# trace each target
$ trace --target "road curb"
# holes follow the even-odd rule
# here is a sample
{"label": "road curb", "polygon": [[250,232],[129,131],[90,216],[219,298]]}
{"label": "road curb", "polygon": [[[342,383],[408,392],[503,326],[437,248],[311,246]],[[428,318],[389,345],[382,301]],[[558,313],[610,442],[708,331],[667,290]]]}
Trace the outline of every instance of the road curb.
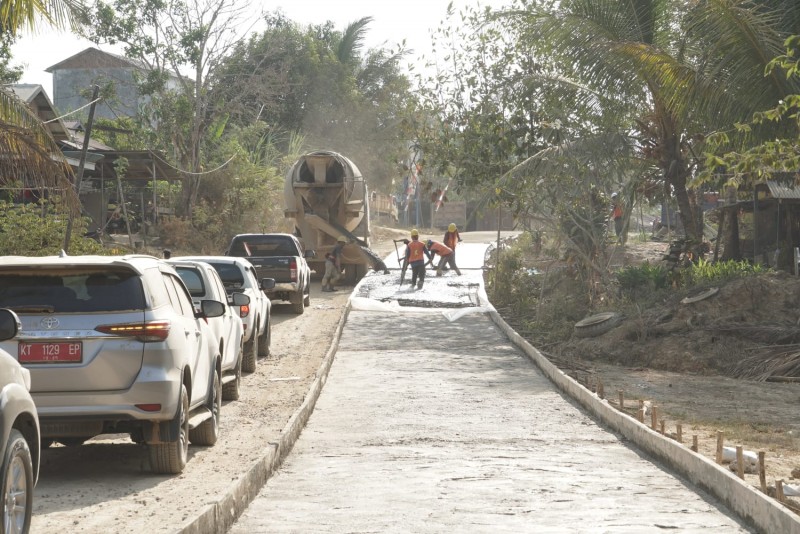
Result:
{"label": "road curb", "polygon": [[228,531],[255,498],[267,481],[280,466],[295,444],[307,422],[313,410],[326,381],[336,353],[343,329],[351,308],[349,299],[338,324],[331,344],[302,404],[295,412],[282,430],[278,442],[272,442],[265,448],[263,456],[246,472],[231,484],[215,501],[210,503],[195,517],[181,527],[177,532],[184,534],[215,534]]}
{"label": "road curb", "polygon": [[620,434],[700,488],[717,498],[747,523],[763,533],[800,534],[800,518],[787,508],[754,488],[726,469],[677,442],[664,436],[613,407],[565,374],[508,325],[491,306],[488,312],[493,321],[533,362],[560,390],[580,404],[604,424]]}

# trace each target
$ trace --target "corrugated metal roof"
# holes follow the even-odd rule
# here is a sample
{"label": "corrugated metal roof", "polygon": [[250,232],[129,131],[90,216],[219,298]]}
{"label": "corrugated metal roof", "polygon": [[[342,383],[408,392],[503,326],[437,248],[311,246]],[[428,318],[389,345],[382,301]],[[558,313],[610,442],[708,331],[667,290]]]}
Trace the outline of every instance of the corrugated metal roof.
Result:
{"label": "corrugated metal roof", "polygon": [[766,181],[771,197],[778,199],[800,199],[800,187],[794,185],[782,183],[775,181]]}

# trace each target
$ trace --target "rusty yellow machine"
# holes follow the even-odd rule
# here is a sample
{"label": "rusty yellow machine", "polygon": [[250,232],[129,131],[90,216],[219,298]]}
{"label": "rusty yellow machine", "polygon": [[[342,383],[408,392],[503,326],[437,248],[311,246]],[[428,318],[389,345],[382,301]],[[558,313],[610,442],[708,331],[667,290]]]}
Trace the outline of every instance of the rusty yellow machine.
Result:
{"label": "rusty yellow machine", "polygon": [[311,269],[320,275],[324,270],[325,254],[333,249],[339,237],[344,236],[348,242],[342,253],[341,263],[344,268],[346,283],[355,283],[363,277],[371,265],[373,269],[386,271],[386,267],[377,255],[369,249],[370,223],[367,184],[356,165],[346,157],[336,152],[320,150],[308,153],[300,157],[287,171],[284,184],[285,216],[294,219],[295,233],[306,249],[315,251],[315,257],[308,260]]}

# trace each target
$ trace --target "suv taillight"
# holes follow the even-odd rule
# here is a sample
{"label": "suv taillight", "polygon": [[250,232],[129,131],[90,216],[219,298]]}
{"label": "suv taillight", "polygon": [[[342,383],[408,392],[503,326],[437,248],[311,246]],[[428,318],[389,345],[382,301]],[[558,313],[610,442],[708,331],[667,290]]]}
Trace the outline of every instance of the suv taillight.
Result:
{"label": "suv taillight", "polygon": [[150,321],[152,322],[136,323],[101,325],[96,327],[95,330],[104,333],[124,337],[132,337],[142,342],[161,342],[168,338],[170,330],[170,321]]}
{"label": "suv taillight", "polygon": [[250,310],[250,306],[248,305],[244,305],[240,306],[240,318],[244,318],[248,316]]}
{"label": "suv taillight", "polygon": [[295,260],[292,260],[290,264],[290,277],[293,282],[297,280],[297,264]]}

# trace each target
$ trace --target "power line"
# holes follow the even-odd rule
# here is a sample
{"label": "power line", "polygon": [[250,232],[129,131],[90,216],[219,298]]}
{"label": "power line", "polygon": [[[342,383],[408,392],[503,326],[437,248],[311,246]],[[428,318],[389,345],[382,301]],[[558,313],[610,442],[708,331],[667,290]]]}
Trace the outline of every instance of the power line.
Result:
{"label": "power line", "polygon": [[78,108],[53,119],[44,122],[45,125],[49,123],[54,122],[70,115],[74,114],[83,109],[90,106],[98,101],[102,100],[102,97],[98,97],[98,98],[93,100],[85,105]]}

